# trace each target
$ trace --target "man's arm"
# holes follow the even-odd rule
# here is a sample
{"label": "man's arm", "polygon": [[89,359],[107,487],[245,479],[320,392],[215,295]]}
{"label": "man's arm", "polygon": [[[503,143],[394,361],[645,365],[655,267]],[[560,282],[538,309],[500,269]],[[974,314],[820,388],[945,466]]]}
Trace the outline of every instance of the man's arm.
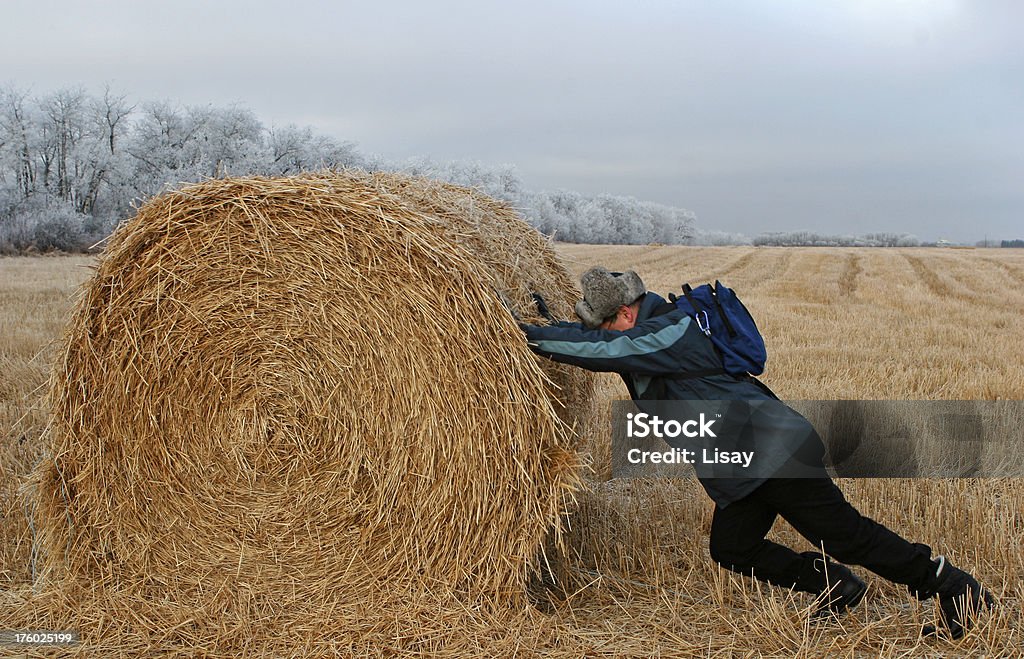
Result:
{"label": "man's arm", "polygon": [[676,374],[684,370],[683,339],[690,325],[690,319],[683,311],[674,311],[637,324],[634,328],[625,331],[586,329],[582,324],[563,322],[556,325],[544,326],[520,324],[526,333],[528,344],[533,351],[552,360],[592,370],[655,376]]}

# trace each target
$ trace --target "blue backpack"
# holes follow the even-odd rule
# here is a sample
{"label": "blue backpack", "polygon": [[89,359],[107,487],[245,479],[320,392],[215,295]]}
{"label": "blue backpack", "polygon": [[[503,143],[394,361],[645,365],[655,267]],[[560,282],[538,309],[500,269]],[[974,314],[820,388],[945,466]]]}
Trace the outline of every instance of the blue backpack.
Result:
{"label": "blue backpack", "polygon": [[682,285],[683,297],[678,298],[670,293],[670,300],[694,319],[705,335],[709,337],[721,355],[725,371],[733,375],[759,375],[764,371],[767,355],[763,339],[750,313],[732,290],[716,280],[713,288],[709,283],[693,289],[687,284]]}

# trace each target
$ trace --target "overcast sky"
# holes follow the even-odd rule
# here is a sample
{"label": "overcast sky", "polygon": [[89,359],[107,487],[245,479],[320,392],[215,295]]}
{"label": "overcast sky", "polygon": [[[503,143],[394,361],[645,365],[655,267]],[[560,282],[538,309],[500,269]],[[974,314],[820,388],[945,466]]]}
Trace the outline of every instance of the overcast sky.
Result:
{"label": "overcast sky", "polygon": [[185,104],[244,105],[268,125],[305,124],[385,158],[473,159],[490,164],[514,163],[527,188],[627,195],[692,209],[701,228],[745,232],[806,229],[827,232],[907,231],[925,239],[1024,238],[1024,2],[1005,0],[604,1],[600,0],[487,2],[453,0],[300,2],[181,0],[37,0],[0,3],[0,82],[40,94],[75,85],[100,95],[106,83],[135,102],[167,99]]}

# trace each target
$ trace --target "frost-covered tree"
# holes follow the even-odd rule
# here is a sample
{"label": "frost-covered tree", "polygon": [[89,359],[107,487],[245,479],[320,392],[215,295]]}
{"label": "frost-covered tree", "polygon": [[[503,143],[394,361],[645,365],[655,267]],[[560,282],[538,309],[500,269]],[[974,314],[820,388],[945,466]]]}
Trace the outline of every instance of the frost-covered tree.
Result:
{"label": "frost-covered tree", "polygon": [[565,190],[559,190],[552,192],[529,193],[521,199],[521,207],[527,219],[542,232],[559,240],[573,242],[582,242],[582,235],[580,230],[582,209],[586,200],[584,196],[576,192]]}
{"label": "frost-covered tree", "polygon": [[101,149],[105,172],[103,179],[106,187],[99,187],[92,207],[90,221],[95,231],[110,231],[137,195],[130,176],[133,166],[131,156],[126,150],[127,139],[132,128],[131,120],[135,107],[129,104],[125,96],[115,94],[107,87],[102,98],[94,100],[92,104],[94,120],[98,126],[105,146]]}
{"label": "frost-covered tree", "polygon": [[246,175],[260,170],[268,159],[264,137],[264,127],[252,111],[236,106],[222,109],[207,108],[204,113],[205,119],[201,125],[199,139],[204,140],[203,151],[210,170],[205,173],[211,177],[219,177],[231,175]]}
{"label": "frost-covered tree", "polygon": [[685,244],[693,233],[694,214],[687,210],[639,200],[632,197],[604,194],[590,197],[571,191],[559,190],[553,192],[531,193],[521,196],[521,208],[528,221],[545,233],[567,242],[642,244],[657,242],[669,244]]}
{"label": "frost-covered tree", "polygon": [[27,102],[27,93],[11,88],[0,89],[0,183],[5,183],[5,193],[25,197],[35,192],[38,164],[35,154],[38,149],[38,139],[36,125],[40,119],[34,107]]}
{"label": "frost-covered tree", "polygon": [[516,205],[522,202],[524,193],[520,179],[513,166],[508,164],[495,166],[486,165],[478,161],[451,161],[444,163],[439,163],[427,157],[418,157],[409,159],[396,167],[385,167],[389,169],[396,169],[412,175],[436,179],[463,186],[477,189],[490,196]]}
{"label": "frost-covered tree", "polygon": [[587,206],[586,219],[587,224],[592,233],[592,242],[621,244],[650,242],[643,220],[643,211],[636,199],[608,194],[600,194],[590,200]]}
{"label": "frost-covered tree", "polygon": [[358,167],[369,171],[398,170],[472,187],[512,205],[543,232],[565,241],[615,243],[684,243],[692,237],[694,216],[687,210],[610,194],[587,196],[572,191],[536,192],[526,190],[514,166],[465,161],[438,163],[424,157],[399,164],[359,153],[352,143],[336,141],[305,126],[265,127],[251,111],[240,107],[180,106],[169,101],[145,103],[138,107],[107,88],[101,97],[93,97],[81,89],[67,89],[36,97],[10,87],[0,89],[0,249],[66,249],[88,245],[131,213],[131,202],[151,196],[170,186],[211,177],[259,174],[284,175],[326,168]]}
{"label": "frost-covered tree", "polygon": [[119,123],[116,108],[111,108],[110,116],[100,115],[98,104],[81,89],[65,89],[31,100],[26,93],[11,89],[0,90],[0,231],[5,249],[21,249],[33,245],[41,249],[65,249],[77,240],[84,241],[100,231],[100,223],[96,222],[99,201],[115,170],[111,149],[115,148]]}
{"label": "frost-covered tree", "polygon": [[43,192],[69,204],[78,213],[91,216],[102,191],[112,174],[113,163],[111,149],[116,147],[117,121],[113,115],[100,114],[105,109],[79,88],[57,91],[39,100],[40,114],[38,147],[36,155],[39,175],[35,192]]}
{"label": "frost-covered tree", "polygon": [[129,182],[141,196],[150,196],[169,184],[200,179],[211,170],[210,159],[204,151],[204,130],[209,119],[207,110],[195,108],[179,108],[167,101],[145,103],[133,125],[126,149],[132,158],[133,171],[129,173]]}
{"label": "frost-covered tree", "polygon": [[758,236],[753,240],[753,245],[764,246],[828,246],[851,247],[911,247],[920,245],[919,239],[910,234],[882,233],[872,233],[858,236],[854,235],[829,235],[806,231],[780,232],[765,233]]}
{"label": "frost-covered tree", "polygon": [[710,231],[698,230],[693,237],[689,244],[700,246],[720,246],[743,245],[751,245],[752,241],[749,237],[741,233],[734,233],[718,231]]}
{"label": "frost-covered tree", "polygon": [[686,244],[691,243],[694,233],[695,214],[691,211],[681,208],[648,202],[642,202],[641,206],[646,209],[649,216],[650,230],[650,242],[669,244]]}
{"label": "frost-covered tree", "polygon": [[268,162],[265,167],[265,173],[276,175],[285,175],[314,170],[345,167],[366,168],[370,161],[357,153],[354,143],[348,142],[339,142],[327,136],[315,133],[311,127],[301,127],[292,124],[279,128],[272,128],[267,131]]}

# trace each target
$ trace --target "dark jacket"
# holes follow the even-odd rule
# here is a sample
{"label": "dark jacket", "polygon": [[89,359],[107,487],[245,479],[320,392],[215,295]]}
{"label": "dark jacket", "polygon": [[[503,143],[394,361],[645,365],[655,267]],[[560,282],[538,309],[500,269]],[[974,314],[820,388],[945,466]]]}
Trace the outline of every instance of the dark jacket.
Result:
{"label": "dark jacket", "polygon": [[[699,468],[697,474],[709,495],[722,507],[749,494],[770,476],[784,470],[797,455],[802,463],[820,463],[824,448],[814,428],[801,416],[781,403],[767,387],[750,376],[738,377],[721,372],[722,361],[710,340],[683,311],[671,308],[661,296],[648,292],[641,302],[636,325],[627,331],[587,329],[580,323],[562,322],[546,326],[522,325],[532,351],[553,360],[595,371],[615,372],[621,375],[633,399],[642,407],[645,401],[774,401],[755,413],[747,412],[741,421],[731,415],[739,430],[722,439],[719,448],[724,451],[754,449],[758,452],[759,466],[755,475],[724,478],[703,476]],[[749,409],[750,404],[741,404],[734,407]]]}

